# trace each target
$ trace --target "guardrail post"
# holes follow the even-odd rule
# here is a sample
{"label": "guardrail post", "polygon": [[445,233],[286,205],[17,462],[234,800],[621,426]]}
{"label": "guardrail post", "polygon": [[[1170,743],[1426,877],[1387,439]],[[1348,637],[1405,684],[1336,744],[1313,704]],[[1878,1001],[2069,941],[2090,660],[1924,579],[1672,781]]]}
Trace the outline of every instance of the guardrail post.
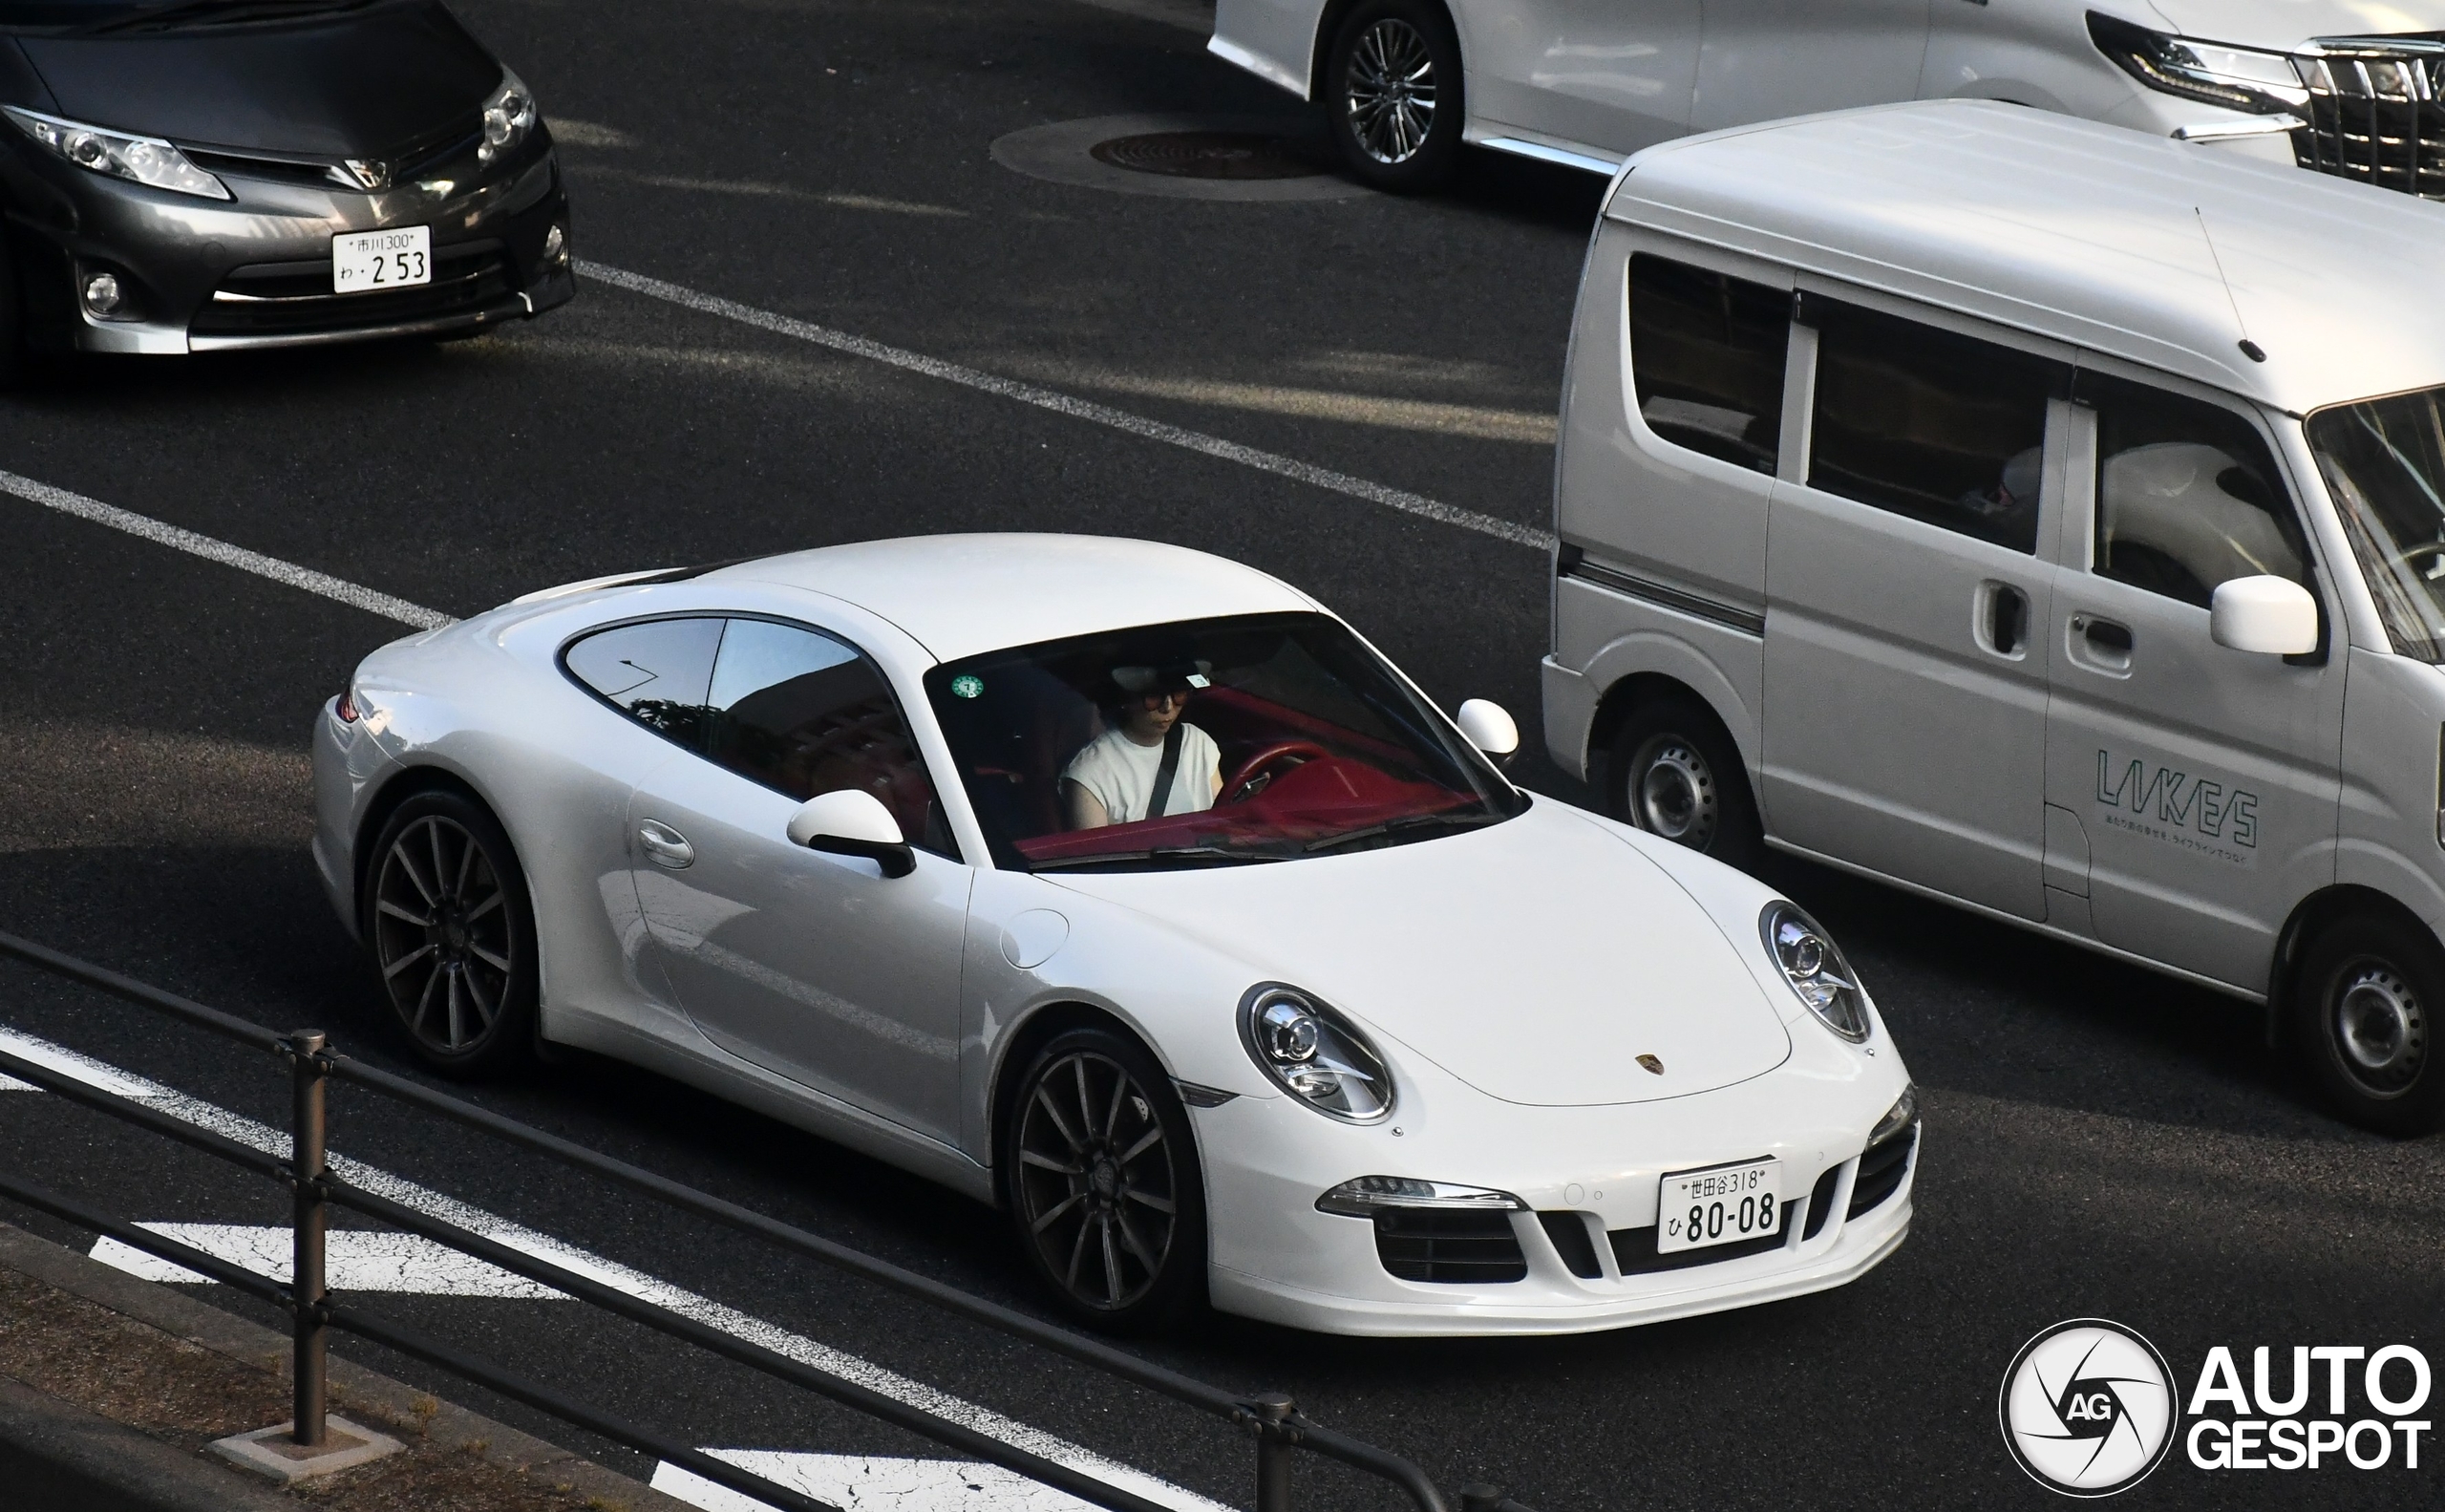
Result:
{"label": "guardrail post", "polygon": [[326,1171],[326,1078],[322,1056],[327,1037],[320,1031],[298,1031],[287,1040],[292,1075],[292,1442],[301,1447],[321,1448],[326,1437],[327,1345],[325,1266],[326,1207],[319,1183]]}
{"label": "guardrail post", "polygon": [[1257,1420],[1258,1445],[1256,1512],[1291,1512],[1290,1472],[1292,1448],[1289,1421],[1296,1412],[1295,1400],[1286,1393],[1270,1392],[1256,1395],[1246,1404]]}

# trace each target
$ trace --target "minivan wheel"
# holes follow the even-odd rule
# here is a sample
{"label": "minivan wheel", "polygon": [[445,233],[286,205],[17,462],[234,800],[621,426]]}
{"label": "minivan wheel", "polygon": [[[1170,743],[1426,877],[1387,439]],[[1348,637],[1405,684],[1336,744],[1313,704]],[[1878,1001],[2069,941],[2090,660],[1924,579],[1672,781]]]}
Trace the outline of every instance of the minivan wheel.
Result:
{"label": "minivan wheel", "polygon": [[1430,189],[1447,178],[1457,159],[1463,114],[1460,51],[1448,15],[1431,0],[1364,0],[1347,14],[1330,43],[1323,100],[1329,118],[1327,127],[1345,164],[1361,181],[1396,193]]}
{"label": "minivan wheel", "polygon": [[1669,697],[1647,702],[1632,712],[1616,736],[1607,761],[1605,805],[1613,818],[1744,869],[1754,866],[1763,846],[1759,824],[1742,763],[1713,716],[1690,698]]}
{"label": "minivan wheel", "polygon": [[1034,1269],[1068,1311],[1095,1328],[1141,1333],[1169,1325],[1204,1294],[1206,1249],[1201,1182],[1187,1117],[1172,1085],[1143,1048],[1114,1031],[1093,1027],[1065,1031],[1036,1052],[1007,1100],[1003,1117],[1004,1193],[1016,1234]]}
{"label": "minivan wheel", "polygon": [[2439,1012],[2445,1009],[2445,952],[2425,926],[2381,914],[2344,919],[2319,934],[2305,956],[2290,1006],[2294,1039],[2326,1100],[2348,1120],[2388,1134],[2410,1138],[2445,1127],[2445,1071],[2440,1071],[2434,1041]]}
{"label": "minivan wheel", "polygon": [[384,825],[370,860],[363,933],[395,1015],[417,1057],[435,1070],[459,1076],[488,1075],[523,1066],[534,1053],[538,974],[535,934],[529,892],[508,838],[491,813],[467,795],[440,789],[406,799]]}

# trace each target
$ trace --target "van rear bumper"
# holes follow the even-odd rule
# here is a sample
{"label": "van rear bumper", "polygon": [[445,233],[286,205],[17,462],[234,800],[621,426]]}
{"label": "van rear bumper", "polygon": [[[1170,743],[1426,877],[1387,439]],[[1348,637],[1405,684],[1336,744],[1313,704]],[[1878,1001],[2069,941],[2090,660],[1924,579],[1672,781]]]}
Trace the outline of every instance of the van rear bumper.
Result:
{"label": "van rear bumper", "polygon": [[1588,739],[1597,702],[1597,692],[1587,678],[1548,656],[1541,662],[1543,726],[1547,749],[1556,765],[1572,777],[1582,781],[1588,780],[1589,763]]}

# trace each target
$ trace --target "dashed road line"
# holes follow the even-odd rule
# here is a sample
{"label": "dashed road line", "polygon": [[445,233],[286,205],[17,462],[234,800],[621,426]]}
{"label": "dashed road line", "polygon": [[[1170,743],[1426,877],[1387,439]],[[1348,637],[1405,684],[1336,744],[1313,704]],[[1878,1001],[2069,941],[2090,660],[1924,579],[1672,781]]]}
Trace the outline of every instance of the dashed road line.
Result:
{"label": "dashed road line", "polygon": [[954,363],[603,264],[582,261],[575,267],[585,277],[674,305],[1259,470],[1414,516],[1539,550],[1552,550],[1556,538],[1548,531],[1449,504],[1419,495],[1084,399],[1051,389]]}
{"label": "dashed road line", "polygon": [[[1224,1505],[1020,1421],[655,1278],[334,1151],[328,1157],[330,1170],[350,1183],[819,1370],[1183,1512],[1231,1512]],[[145,1103],[159,1112],[286,1160],[291,1143],[286,1132],[40,1038],[0,1025],[0,1050],[84,1082]]]}
{"label": "dashed road line", "polygon": [[0,491],[31,502],[123,532],[423,629],[451,623],[452,617],[399,598],[15,474],[0,470]]}
{"label": "dashed road line", "polygon": [[[983,1507],[1004,1512],[1095,1512],[1089,1503],[997,1466],[953,1460],[780,1451],[707,1448],[703,1453],[830,1505],[868,1512],[976,1512]],[[665,1461],[654,1471],[649,1487],[708,1512],[770,1512],[764,1504]]]}
{"label": "dashed road line", "polygon": [[[419,1236],[380,1230],[331,1229],[326,1235],[326,1285],[340,1291],[566,1301],[567,1294]],[[291,1230],[286,1227],[180,1223],[140,1223],[136,1225],[284,1285],[289,1282],[293,1253]],[[173,1285],[204,1285],[210,1279],[105,1235],[96,1243],[90,1258],[145,1280]]]}

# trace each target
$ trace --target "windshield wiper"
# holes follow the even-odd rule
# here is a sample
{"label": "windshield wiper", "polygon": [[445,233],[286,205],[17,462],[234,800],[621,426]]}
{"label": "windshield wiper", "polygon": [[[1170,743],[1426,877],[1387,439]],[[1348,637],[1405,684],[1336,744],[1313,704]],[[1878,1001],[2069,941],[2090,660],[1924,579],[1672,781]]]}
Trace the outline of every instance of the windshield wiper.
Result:
{"label": "windshield wiper", "polygon": [[1246,863],[1279,862],[1289,858],[1275,853],[1244,851],[1214,845],[1191,845],[1097,853],[1086,856],[1056,858],[1032,863],[1031,869],[1036,871],[1069,868],[1095,864],[1180,859],[1222,863]]}
{"label": "windshield wiper", "polygon": [[167,0],[74,29],[63,34],[76,36],[158,28],[167,30],[184,21],[212,16],[217,25],[253,19],[284,18],[317,12],[360,9],[372,0]]}
{"label": "windshield wiper", "polygon": [[1320,839],[1306,845],[1305,850],[1310,854],[1329,850],[1351,842],[1429,826],[1476,827],[1507,817],[1494,812],[1480,811],[1469,813],[1445,812],[1400,817],[1378,824]]}

